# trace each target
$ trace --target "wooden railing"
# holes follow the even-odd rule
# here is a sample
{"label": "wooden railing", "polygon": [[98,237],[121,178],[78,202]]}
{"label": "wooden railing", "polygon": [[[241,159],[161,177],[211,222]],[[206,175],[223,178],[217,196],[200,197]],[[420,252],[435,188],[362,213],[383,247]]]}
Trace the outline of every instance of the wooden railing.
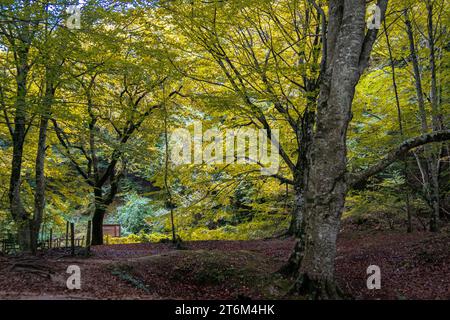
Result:
{"label": "wooden railing", "polygon": [[[62,235],[60,234],[55,237],[51,228],[49,234],[41,234],[38,244],[38,250],[46,250],[54,248],[71,248],[71,255],[74,256],[76,247],[86,247],[85,253],[89,256],[91,239],[92,222],[88,220],[86,238],[85,240],[85,236],[78,238],[75,237],[75,223],[66,222],[66,233]],[[14,234],[8,233],[2,233],[0,236],[0,252],[7,254],[17,253],[21,250]],[[4,239],[1,238],[3,234]]]}
{"label": "wooden railing", "polygon": [[[54,239],[49,239],[38,242],[38,250],[46,250],[54,248],[71,248],[71,241],[67,242],[65,238],[58,238]],[[19,244],[14,239],[8,238],[0,239],[0,252],[7,254],[11,254],[19,252],[20,250]],[[83,237],[74,239],[74,247],[85,247],[85,239],[86,238]]]}
{"label": "wooden railing", "polygon": [[16,253],[19,251],[19,247],[17,243],[14,239],[8,238],[4,239],[0,239],[0,248],[1,252],[7,254]]}

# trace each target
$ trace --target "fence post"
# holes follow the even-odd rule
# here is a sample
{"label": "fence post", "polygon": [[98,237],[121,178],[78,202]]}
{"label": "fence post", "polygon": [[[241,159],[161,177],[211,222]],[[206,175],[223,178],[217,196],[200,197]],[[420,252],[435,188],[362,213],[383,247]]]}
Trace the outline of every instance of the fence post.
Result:
{"label": "fence post", "polygon": [[52,228],[50,228],[49,244],[49,249],[53,248],[52,247],[52,243],[53,237]]}
{"label": "fence post", "polygon": [[72,223],[74,222],[70,223],[71,236],[71,255],[74,256],[75,254],[75,232],[74,223]]}
{"label": "fence post", "polygon": [[87,227],[86,244],[86,256],[88,256],[90,252],[91,240],[91,220],[89,220],[88,223]]}
{"label": "fence post", "polygon": [[68,245],[68,241],[69,225],[69,221],[67,221],[66,224],[66,233],[65,246],[67,249]]}
{"label": "fence post", "polygon": [[41,230],[41,238],[42,250],[46,249],[45,248],[45,224],[43,224]]}

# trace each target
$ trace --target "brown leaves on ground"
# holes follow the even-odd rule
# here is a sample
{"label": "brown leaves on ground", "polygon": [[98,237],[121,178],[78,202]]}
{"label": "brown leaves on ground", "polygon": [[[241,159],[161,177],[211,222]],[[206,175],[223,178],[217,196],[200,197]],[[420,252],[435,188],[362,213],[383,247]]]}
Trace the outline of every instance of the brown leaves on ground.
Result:
{"label": "brown leaves on ground", "polygon": [[[358,299],[450,299],[450,234],[414,233],[410,234],[390,232],[391,233],[382,232],[372,235],[362,234],[350,236],[345,234],[341,235],[339,243],[336,270],[337,277],[342,287]],[[378,265],[381,270],[381,290],[367,290],[366,283],[367,276],[366,269],[370,265]]]}
{"label": "brown leaves on ground", "polygon": [[[285,296],[291,280],[282,278],[274,272],[287,260],[293,245],[293,240],[278,240],[252,241],[208,241],[186,242],[187,250],[174,250],[170,244],[141,244],[98,246],[92,248],[92,256],[88,258],[80,257],[72,258],[57,250],[50,251],[36,259],[28,257],[0,257],[0,298],[79,299],[219,299],[298,298]],[[450,235],[446,234],[383,232],[370,234],[366,231],[341,234],[338,243],[338,255],[336,261],[336,276],[341,287],[358,299],[450,299]],[[81,267],[82,290],[70,290],[66,289],[67,267],[73,263]],[[368,290],[366,284],[368,265],[378,265],[381,269],[381,290]]]}

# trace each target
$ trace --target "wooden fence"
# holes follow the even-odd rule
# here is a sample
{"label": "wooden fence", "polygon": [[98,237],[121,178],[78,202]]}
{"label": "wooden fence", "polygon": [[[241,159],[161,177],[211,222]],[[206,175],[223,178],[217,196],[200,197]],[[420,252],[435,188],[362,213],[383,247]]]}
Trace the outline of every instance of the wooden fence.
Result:
{"label": "wooden fence", "polygon": [[[59,235],[55,237],[53,236],[53,232],[52,228],[46,238],[42,233],[38,244],[38,250],[46,250],[56,248],[71,248],[71,255],[75,255],[75,247],[86,247],[86,254],[89,254],[90,249],[91,235],[91,221],[88,221],[86,239],[85,236],[77,238],[75,238],[75,224],[67,222],[66,227],[66,231],[65,235]],[[7,234],[2,238],[0,238],[0,251],[5,254],[14,254],[21,251],[15,235],[11,234]]]}

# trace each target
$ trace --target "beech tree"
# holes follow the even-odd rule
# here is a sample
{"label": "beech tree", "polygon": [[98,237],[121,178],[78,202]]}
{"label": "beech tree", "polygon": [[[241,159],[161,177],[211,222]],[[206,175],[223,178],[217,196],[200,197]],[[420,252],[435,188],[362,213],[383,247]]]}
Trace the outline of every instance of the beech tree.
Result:
{"label": "beech tree", "polygon": [[[285,131],[297,144],[281,143],[280,155],[289,170],[284,171],[285,176],[276,176],[282,181],[293,185],[296,195],[293,221],[298,220],[295,249],[288,263],[280,270],[284,273],[299,275],[295,289],[300,292],[307,292],[316,297],[335,297],[340,294],[334,283],[334,264],[336,241],[347,192],[355,185],[378,173],[407,153],[410,149],[435,141],[448,140],[448,132],[440,130],[434,132],[422,131],[423,135],[404,142],[390,152],[378,163],[358,173],[348,172],[347,153],[347,130],[352,118],[352,105],[356,87],[362,75],[369,65],[370,56],[385,16],[387,1],[377,1],[379,25],[369,29],[367,25],[367,4],[363,1],[330,1],[326,3],[309,0],[302,2],[283,2],[276,5],[269,1],[256,4],[229,6],[218,2],[184,4],[168,2],[167,9],[173,16],[175,25],[179,26],[185,35],[199,47],[190,47],[196,55],[195,63],[208,66],[210,74],[205,75],[176,65],[178,70],[195,81],[202,82],[204,86],[216,86],[232,92],[241,100],[236,111],[237,116],[246,116],[240,124],[266,128],[268,132],[282,122],[289,124],[289,130]],[[295,18],[296,9],[300,12],[306,12],[305,21]],[[299,89],[301,98],[291,93],[292,87]],[[291,56],[306,63],[297,65]],[[303,55],[317,59],[305,60]],[[284,67],[288,60],[292,65]],[[288,58],[282,55],[288,51]]]}
{"label": "beech tree", "polygon": [[[440,82],[450,78],[437,72],[448,56],[440,18],[444,6],[436,1],[395,3],[384,0],[294,0],[194,1],[88,1],[83,5],[81,29],[71,30],[62,23],[66,2],[11,1],[0,5],[0,102],[2,122],[0,129],[0,188],[7,197],[4,205],[17,231],[22,249],[36,251],[40,226],[45,217],[57,224],[82,212],[93,222],[92,245],[103,244],[103,220],[130,187],[124,182],[132,169],[142,184],[156,184],[150,195],[136,194],[157,209],[161,229],[192,240],[206,239],[219,229],[223,238],[234,232],[234,237],[267,236],[256,233],[252,218],[259,214],[272,224],[270,230],[285,231],[285,223],[290,219],[289,235],[295,234],[295,245],[289,260],[279,271],[295,278],[293,291],[314,298],[341,298],[342,294],[335,282],[336,243],[349,191],[375,177],[399,160],[403,162],[403,177],[407,181],[409,158],[420,175],[424,196],[431,209],[430,230],[438,231],[445,187],[441,160],[449,155],[448,144],[438,143],[450,140],[443,101]],[[228,129],[264,129],[261,141],[273,139],[272,131],[280,129],[278,154],[282,161],[279,172],[266,176],[261,175],[262,164],[249,158],[245,165],[190,163],[176,168],[171,164],[169,138],[171,129],[188,127],[194,120],[202,120],[205,129],[215,129],[221,134]],[[386,105],[386,110],[371,115],[387,126],[365,139],[361,133],[372,124],[358,123],[367,104]],[[368,23],[367,6],[376,4],[376,23]],[[247,223],[240,235],[236,230],[244,219]],[[138,228],[147,223],[139,216]],[[421,8],[427,15],[416,17]],[[158,188],[164,195],[152,193]],[[198,204],[210,200],[204,207]]]}
{"label": "beech tree", "polygon": [[[297,259],[296,264],[299,274],[296,287],[299,293],[311,295],[315,298],[335,298],[340,296],[334,277],[334,262],[336,255],[336,242],[347,191],[351,185],[384,169],[406,151],[417,146],[431,142],[449,140],[450,131],[440,131],[423,135],[402,144],[387,156],[378,164],[360,173],[352,174],[347,173],[346,139],[348,126],[351,120],[352,103],[357,83],[368,65],[371,52],[378,33],[377,28],[366,30],[366,2],[358,0],[347,0],[343,1],[328,1],[327,31],[324,35],[326,48],[324,51],[321,87],[317,105],[317,114],[311,149],[309,154],[308,183],[306,188],[304,212],[305,234],[299,237],[293,259]],[[380,0],[377,4],[380,9],[381,20],[384,19],[388,1]]]}
{"label": "beech tree", "polygon": [[[61,68],[65,60],[61,55],[60,47],[63,35],[57,27],[61,20],[58,16],[61,11],[61,6],[64,2],[57,3],[56,8],[50,9],[50,2],[34,3],[30,1],[20,1],[16,3],[1,5],[1,17],[0,34],[8,53],[11,53],[15,70],[14,78],[16,87],[15,92],[14,110],[10,117],[6,99],[5,88],[2,87],[2,100],[3,112],[8,129],[12,139],[13,151],[9,189],[9,198],[11,215],[18,225],[18,238],[20,246],[25,250],[36,252],[38,236],[45,206],[45,160],[48,123],[57,89],[60,84]],[[22,169],[25,143],[28,132],[36,116],[39,120],[38,125],[39,131],[37,143],[38,147],[35,159],[35,180],[34,209],[28,209],[23,200]],[[37,107],[31,103],[31,95],[35,93],[31,87],[33,81],[30,77],[37,78],[40,84]]]}
{"label": "beech tree", "polygon": [[[404,15],[406,30],[408,37],[410,54],[413,67],[413,71],[417,100],[417,106],[419,111],[422,134],[431,130],[438,131],[443,129],[442,114],[439,107],[437,93],[436,67],[435,54],[435,29],[433,21],[433,3],[430,1],[426,1],[427,19],[427,40],[430,53],[429,63],[431,76],[430,91],[429,95],[431,104],[431,126],[429,123],[429,116],[424,99],[423,76],[421,72],[418,57],[409,10],[404,9]],[[436,149],[426,145],[422,154],[418,152],[413,152],[419,168],[421,172],[422,182],[425,196],[432,210],[430,218],[430,230],[434,232],[438,231],[440,214],[440,199],[439,176],[440,165],[439,158],[441,154],[441,148]]]}
{"label": "beech tree", "polygon": [[[283,128],[283,135],[288,138],[276,142],[279,147],[279,154],[284,164],[282,172],[272,175],[279,182],[293,187],[295,194],[294,205],[291,211],[292,218],[287,234],[292,235],[296,233],[301,223],[301,209],[304,203],[304,193],[306,182],[307,154],[311,144],[311,135],[315,117],[315,102],[319,93],[320,71],[320,59],[322,47],[321,29],[325,26],[323,11],[313,2],[288,0],[275,3],[268,1],[252,1],[243,6],[234,1],[227,5],[220,2],[203,3],[196,0],[189,4],[175,1],[163,2],[163,8],[173,16],[172,23],[179,27],[180,32],[197,47],[193,48],[199,57],[191,64],[207,65],[212,74],[204,75],[174,62],[177,70],[190,79],[217,90],[225,92],[224,103],[230,103],[227,95],[232,94],[236,97],[236,110],[230,110],[229,106],[222,107],[222,113],[233,111],[236,121],[226,124],[234,128],[252,127],[266,130],[268,140],[272,140],[271,133],[274,128]],[[180,44],[170,44],[176,47]]]}
{"label": "beech tree", "polygon": [[[95,34],[92,38],[78,37],[79,49],[70,57],[73,61],[70,71],[74,85],[65,93],[69,96],[75,94],[77,98],[67,100],[72,109],[68,112],[69,118],[51,119],[61,146],[61,150],[69,160],[70,164],[92,191],[92,245],[103,245],[103,222],[107,208],[114,201],[119,189],[120,182],[127,170],[127,163],[131,160],[126,150],[150,117],[156,118],[164,103],[178,93],[179,85],[171,69],[167,68],[168,60],[164,58],[168,53],[159,48],[157,39],[141,31],[139,18],[142,13],[140,9],[126,11],[126,14],[109,15],[107,9],[99,8],[105,10],[101,16],[96,10],[92,18],[98,23],[83,32]],[[85,127],[78,127],[76,122],[81,119],[85,123]],[[77,127],[77,134],[73,133],[73,127]],[[146,64],[141,67],[137,62]]]}

